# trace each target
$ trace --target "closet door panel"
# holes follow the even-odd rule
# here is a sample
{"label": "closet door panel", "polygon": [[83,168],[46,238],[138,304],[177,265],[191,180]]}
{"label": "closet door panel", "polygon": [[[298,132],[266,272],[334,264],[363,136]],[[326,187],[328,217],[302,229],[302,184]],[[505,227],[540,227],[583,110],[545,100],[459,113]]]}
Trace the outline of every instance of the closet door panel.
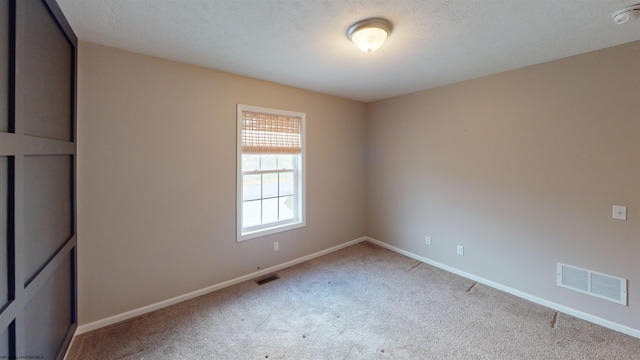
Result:
{"label": "closet door panel", "polygon": [[72,263],[71,258],[69,254],[45,284],[41,287],[34,297],[26,304],[25,309],[26,318],[24,330],[27,348],[31,354],[36,354],[44,359],[55,359],[59,352],[68,330],[72,324],[71,303],[72,279]]}
{"label": "closet door panel", "polygon": [[72,157],[68,155],[58,155],[54,156],[24,156],[24,175],[25,181],[24,190],[24,213],[26,226],[24,230],[25,257],[25,274],[27,283],[44,266],[71,236],[73,232],[72,211]]}
{"label": "closet door panel", "polygon": [[[9,59],[10,55],[9,51],[2,51],[0,54],[0,132],[8,132],[9,128],[9,84],[10,78]],[[10,15],[9,0],[0,0],[0,49],[9,49],[10,39]]]}
{"label": "closet door panel", "polygon": [[10,327],[7,327],[0,332],[0,358],[5,359],[7,359],[11,357],[9,353],[9,347],[10,341],[9,337],[10,331]]}
{"label": "closet door panel", "polygon": [[[8,248],[9,244],[8,240],[9,218],[9,208],[10,206],[8,196],[10,190],[9,183],[9,158],[5,156],[0,156],[0,309],[6,305],[8,301],[9,285],[9,273],[8,268],[9,264],[8,257],[9,253]],[[0,337],[0,345],[2,339]]]}
{"label": "closet door panel", "polygon": [[76,156],[75,131],[77,39],[55,0],[0,0],[0,124],[0,358],[34,358],[62,360],[77,326],[76,258],[75,199],[75,160]]}
{"label": "closet door panel", "polygon": [[24,134],[28,135],[66,141],[72,141],[72,78],[74,49],[49,12],[45,5],[40,1],[30,1],[25,1],[25,36],[23,44],[25,51],[25,55],[20,66],[23,73],[22,82],[24,89]]}

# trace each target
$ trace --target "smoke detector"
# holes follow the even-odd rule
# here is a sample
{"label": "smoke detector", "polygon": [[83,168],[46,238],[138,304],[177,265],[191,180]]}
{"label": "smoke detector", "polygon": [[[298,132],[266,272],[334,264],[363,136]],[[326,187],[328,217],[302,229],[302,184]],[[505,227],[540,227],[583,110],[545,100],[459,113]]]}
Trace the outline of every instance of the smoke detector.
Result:
{"label": "smoke detector", "polygon": [[616,24],[622,24],[626,22],[631,19],[640,19],[640,4],[636,4],[634,5],[628,6],[615,12],[611,15],[613,19]]}

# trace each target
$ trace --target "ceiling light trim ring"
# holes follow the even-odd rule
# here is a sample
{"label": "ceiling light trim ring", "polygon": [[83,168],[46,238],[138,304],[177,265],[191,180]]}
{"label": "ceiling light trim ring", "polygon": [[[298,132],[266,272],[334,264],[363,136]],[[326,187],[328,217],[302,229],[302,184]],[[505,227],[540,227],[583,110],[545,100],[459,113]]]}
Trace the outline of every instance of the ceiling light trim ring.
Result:
{"label": "ceiling light trim ring", "polygon": [[640,18],[640,3],[638,4],[631,5],[614,12],[611,16],[615,23],[620,25],[625,23],[633,17],[637,19]]}
{"label": "ceiling light trim ring", "polygon": [[347,33],[348,39],[352,39],[352,36],[356,31],[369,28],[379,28],[385,30],[389,35],[393,29],[391,22],[385,19],[381,18],[369,18],[357,22],[348,28]]}

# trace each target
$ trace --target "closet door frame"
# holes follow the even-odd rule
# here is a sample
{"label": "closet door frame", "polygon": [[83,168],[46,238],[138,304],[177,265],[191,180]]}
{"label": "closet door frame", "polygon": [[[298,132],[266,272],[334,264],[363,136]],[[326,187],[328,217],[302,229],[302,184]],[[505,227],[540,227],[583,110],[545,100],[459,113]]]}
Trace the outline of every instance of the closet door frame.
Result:
{"label": "closet door frame", "polygon": [[[33,349],[45,346],[56,354],[56,359],[63,359],[77,327],[77,284],[76,155],[77,39],[55,0],[7,0],[9,8],[8,79],[6,85],[8,98],[6,111],[8,120],[8,132],[0,132],[0,157],[6,157],[8,166],[4,172],[7,177],[5,190],[7,195],[7,219],[0,219],[7,222],[7,279],[0,279],[0,286],[7,286],[8,299],[6,304],[0,304],[0,334],[8,329],[8,348],[10,357],[32,356],[36,358],[45,354],[33,353]],[[58,139],[54,137],[27,135],[25,129],[28,100],[34,90],[27,87],[29,74],[24,63],[31,54],[27,54],[27,27],[29,6],[33,6],[40,2],[70,46],[70,54],[69,105],[69,131],[68,139]],[[70,209],[68,216],[72,223],[68,224],[71,235],[67,239],[61,239],[61,243],[33,274],[26,270],[34,257],[25,243],[26,230],[42,224],[29,223],[30,214],[25,213],[25,199],[37,192],[26,194],[28,184],[34,181],[25,175],[25,158],[30,157],[46,157],[61,156],[69,159],[69,166],[60,177],[70,180],[68,196],[64,193],[66,203],[64,209]],[[30,338],[27,333],[28,306],[50,301],[38,293],[44,288],[70,292],[61,296],[70,302],[52,310],[71,314],[62,342]],[[58,288],[53,278],[57,273],[69,278],[69,288]],[[37,59],[46,65],[47,57]],[[29,165],[26,169],[31,169],[35,165]],[[46,181],[34,182],[42,185]]]}

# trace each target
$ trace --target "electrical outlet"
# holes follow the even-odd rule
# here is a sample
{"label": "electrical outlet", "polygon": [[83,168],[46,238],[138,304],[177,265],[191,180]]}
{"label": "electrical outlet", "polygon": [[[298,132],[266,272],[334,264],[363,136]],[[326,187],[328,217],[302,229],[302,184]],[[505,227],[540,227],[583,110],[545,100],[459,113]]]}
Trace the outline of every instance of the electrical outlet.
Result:
{"label": "electrical outlet", "polygon": [[274,251],[278,251],[279,249],[279,242],[274,242],[273,247]]}
{"label": "electrical outlet", "polygon": [[431,237],[427,236],[426,235],[425,240],[426,245],[431,245]]}
{"label": "electrical outlet", "polygon": [[613,219],[623,220],[627,220],[627,207],[625,206],[618,206],[614,205],[613,208],[613,216],[612,214]]}
{"label": "electrical outlet", "polygon": [[464,254],[464,247],[460,245],[457,245],[457,254],[463,256]]}

